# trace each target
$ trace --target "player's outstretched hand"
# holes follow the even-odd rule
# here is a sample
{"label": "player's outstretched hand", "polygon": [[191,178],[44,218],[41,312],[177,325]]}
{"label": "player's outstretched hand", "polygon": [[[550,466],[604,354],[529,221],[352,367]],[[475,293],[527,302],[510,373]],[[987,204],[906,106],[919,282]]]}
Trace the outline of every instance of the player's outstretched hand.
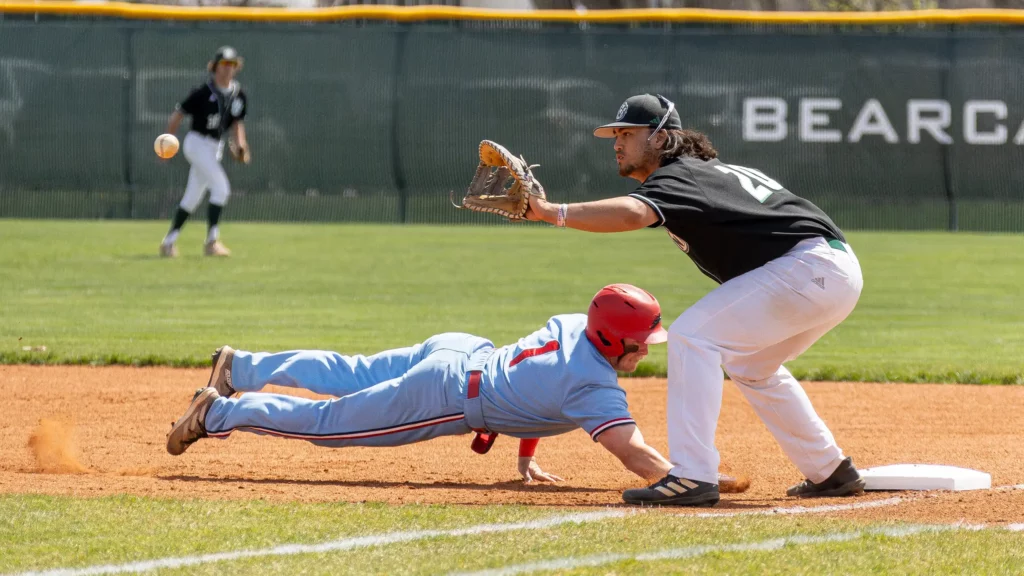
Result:
{"label": "player's outstretched hand", "polygon": [[518,469],[526,484],[531,484],[535,481],[542,482],[554,482],[563,481],[563,478],[556,475],[544,472],[539,466],[533,457],[519,457],[518,462]]}

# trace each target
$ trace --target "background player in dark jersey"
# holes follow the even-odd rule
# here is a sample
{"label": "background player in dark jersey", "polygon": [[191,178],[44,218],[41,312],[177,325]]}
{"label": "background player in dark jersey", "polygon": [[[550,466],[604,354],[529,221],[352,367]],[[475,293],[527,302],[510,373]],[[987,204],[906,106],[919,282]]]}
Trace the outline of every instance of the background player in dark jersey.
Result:
{"label": "background player in dark jersey", "polygon": [[557,205],[531,196],[528,218],[590,232],[618,232],[663,226],[671,239],[718,287],[681,314],[669,329],[668,414],[669,450],[673,468],[667,477],[647,488],[625,491],[624,500],[633,503],[699,505],[717,498],[718,453],[713,443],[722,400],[722,367],[729,374],[786,453],[808,480],[787,490],[790,496],[839,496],[861,492],[865,484],[849,458],[845,458],[825,424],[815,412],[803,388],[782,364],[797,357],[852,312],[864,285],[859,264],[841,231],[820,209],[756,169],[721,162],[705,134],[683,129],[675,104],[661,96],[646,94],[629,98],[620,108],[615,122],[597,128],[596,137],[612,138],[620,175],[640,180],[641,186],[627,196],[586,203]]}
{"label": "background player in dark jersey", "polygon": [[208,232],[203,251],[207,256],[229,256],[230,252],[219,240],[219,220],[230,193],[230,184],[221,163],[225,137],[230,135],[236,148],[236,158],[247,164],[250,158],[244,123],[247,112],[247,98],[239,83],[233,79],[243,65],[243,60],[234,48],[226,46],[219,49],[208,65],[209,76],[206,82],[196,88],[178,105],[168,121],[167,133],[175,134],[182,119],[187,115],[191,117],[191,127],[183,142],[182,151],[191,166],[185,193],[173,218],[171,228],[160,245],[160,255],[166,257],[176,257],[178,253],[175,243],[183,225],[202,200],[206,190],[210,190],[208,213]]}

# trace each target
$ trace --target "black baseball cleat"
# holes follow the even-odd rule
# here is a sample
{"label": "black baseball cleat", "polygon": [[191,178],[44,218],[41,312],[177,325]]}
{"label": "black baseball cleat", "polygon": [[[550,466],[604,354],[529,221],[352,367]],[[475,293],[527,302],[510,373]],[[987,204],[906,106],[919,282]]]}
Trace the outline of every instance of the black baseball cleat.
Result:
{"label": "black baseball cleat", "polygon": [[815,483],[808,479],[799,484],[790,487],[787,491],[787,495],[803,498],[824,497],[834,497],[849,496],[864,493],[865,481],[853,465],[851,457],[846,457],[832,474],[824,481],[820,483]]}
{"label": "black baseball cleat", "polygon": [[646,488],[626,490],[623,494],[623,499],[626,503],[644,506],[676,506],[711,507],[718,503],[720,499],[719,488],[717,484],[680,478],[670,474]]}

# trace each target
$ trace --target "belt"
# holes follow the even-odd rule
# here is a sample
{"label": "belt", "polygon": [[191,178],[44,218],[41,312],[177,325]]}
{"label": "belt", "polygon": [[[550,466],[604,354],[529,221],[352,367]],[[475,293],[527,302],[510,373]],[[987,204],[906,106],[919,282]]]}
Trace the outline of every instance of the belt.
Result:
{"label": "belt", "polygon": [[482,376],[482,371],[476,370],[478,371],[473,371],[468,374],[469,377],[467,383],[467,399],[473,399],[479,397],[479,389]]}
{"label": "belt", "polygon": [[[474,427],[473,429],[476,434],[471,445],[472,450],[480,454],[486,454],[493,445],[499,433],[490,432],[484,428],[478,428]],[[468,372],[467,389],[467,412],[471,403],[475,408],[480,409],[479,392],[480,384],[482,377],[482,372],[479,370]],[[478,399],[474,402],[468,402],[468,400]],[[467,414],[467,424],[469,419]],[[482,420],[482,412],[480,415]]]}
{"label": "belt", "polygon": [[467,381],[466,400],[464,404],[464,413],[467,425],[476,432],[481,433],[488,432],[482,413],[482,400],[480,397],[480,385],[482,378],[482,371],[478,370],[473,370],[466,373],[468,377]]}
{"label": "belt", "polygon": [[487,431],[487,426],[483,417],[482,402],[480,395],[480,385],[482,377],[482,371],[486,365],[488,359],[496,349],[488,347],[473,352],[466,366],[466,400],[464,404],[464,411],[467,425],[472,429],[479,431]]}
{"label": "belt", "polygon": [[194,133],[198,137],[209,140],[213,142],[219,143],[222,141],[222,137],[217,137],[202,133],[198,131],[194,130],[190,130],[190,133]]}
{"label": "belt", "polygon": [[834,249],[844,252],[848,252],[843,242],[839,240],[834,238],[830,238],[826,237],[827,244]]}

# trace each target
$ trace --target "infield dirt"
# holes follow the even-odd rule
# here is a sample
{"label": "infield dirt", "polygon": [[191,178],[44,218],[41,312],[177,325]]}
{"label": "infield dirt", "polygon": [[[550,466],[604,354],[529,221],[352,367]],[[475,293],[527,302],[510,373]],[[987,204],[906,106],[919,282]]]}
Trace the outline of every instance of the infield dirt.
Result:
{"label": "infield dirt", "polygon": [[[516,504],[577,507],[621,505],[621,490],[645,484],[581,431],[541,441],[537,457],[542,467],[567,479],[562,484],[525,486],[517,479],[515,439],[501,437],[487,456],[470,451],[471,436],[445,438],[399,448],[321,448],[302,441],[264,437],[238,432],[226,441],[203,439],[178,458],[165,453],[165,431],[186,407],[195,388],[205,384],[209,370],[116,367],[0,366],[0,492],[92,496],[126,494],[180,498],[471,504]],[[917,521],[1024,522],[1024,472],[1024,450],[1020,441],[1024,423],[1024,387],[911,384],[805,383],[810,398],[846,452],[860,468],[895,463],[931,463],[969,467],[993,474],[993,491],[870,493],[857,498],[800,501],[784,496],[786,487],[802,479],[731,382],[727,381],[717,438],[725,469],[751,477],[753,486],[744,494],[726,494],[714,512],[766,510],[781,507],[857,504],[899,496],[900,502],[879,507],[832,512],[827,514],[867,519],[901,519]],[[648,442],[667,455],[664,379],[623,379],[633,413]]]}

